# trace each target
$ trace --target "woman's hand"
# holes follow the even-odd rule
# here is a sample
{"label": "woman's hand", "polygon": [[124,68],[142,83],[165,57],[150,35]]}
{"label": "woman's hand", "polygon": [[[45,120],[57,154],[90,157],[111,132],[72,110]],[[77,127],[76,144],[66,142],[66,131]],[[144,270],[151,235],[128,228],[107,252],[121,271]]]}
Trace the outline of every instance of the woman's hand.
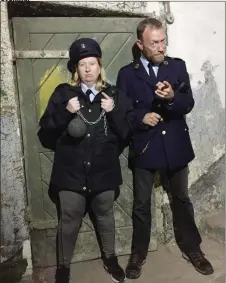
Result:
{"label": "woman's hand", "polygon": [[115,106],[114,101],[113,99],[103,92],[102,93],[102,94],[104,98],[101,99],[101,108],[106,112],[111,112],[113,110],[114,106]]}
{"label": "woman's hand", "polygon": [[66,108],[69,112],[74,113],[78,112],[80,109],[81,108],[80,103],[78,99],[78,97],[73,97],[75,98],[72,98],[69,100]]}

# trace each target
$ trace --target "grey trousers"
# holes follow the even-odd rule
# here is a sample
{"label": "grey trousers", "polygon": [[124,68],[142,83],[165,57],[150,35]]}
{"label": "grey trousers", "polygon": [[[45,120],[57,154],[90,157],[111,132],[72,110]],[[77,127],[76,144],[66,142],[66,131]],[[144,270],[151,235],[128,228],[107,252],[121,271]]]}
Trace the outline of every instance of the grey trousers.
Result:
{"label": "grey trousers", "polygon": [[[86,198],[80,194],[74,192],[68,191],[61,191],[59,194],[59,200],[57,205],[58,215],[57,244],[57,263],[58,267],[61,266],[69,267],[73,254],[77,238],[82,221],[86,208]],[[97,230],[100,239],[102,251],[105,257],[109,257],[115,253],[115,222],[113,208],[114,200],[115,196],[115,192],[111,190],[101,193],[96,196],[91,200],[90,205],[92,212],[94,216]]]}

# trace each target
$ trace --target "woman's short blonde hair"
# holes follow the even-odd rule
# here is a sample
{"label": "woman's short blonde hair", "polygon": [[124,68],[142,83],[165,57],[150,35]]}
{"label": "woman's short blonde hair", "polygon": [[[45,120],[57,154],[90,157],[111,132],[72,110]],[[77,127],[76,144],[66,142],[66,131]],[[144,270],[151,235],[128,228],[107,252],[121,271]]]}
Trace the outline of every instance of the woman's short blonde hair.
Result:
{"label": "woman's short blonde hair", "polygon": [[[106,76],[102,61],[100,58],[97,58],[97,60],[99,64],[100,68],[100,72],[99,76],[97,80],[96,87],[95,87],[97,91],[101,91],[104,87],[106,87],[107,82],[106,80]],[[82,81],[81,82],[81,78],[79,76],[78,72],[76,71],[72,77],[70,84],[74,86],[80,86]],[[76,65],[76,69],[77,71],[77,66]]]}

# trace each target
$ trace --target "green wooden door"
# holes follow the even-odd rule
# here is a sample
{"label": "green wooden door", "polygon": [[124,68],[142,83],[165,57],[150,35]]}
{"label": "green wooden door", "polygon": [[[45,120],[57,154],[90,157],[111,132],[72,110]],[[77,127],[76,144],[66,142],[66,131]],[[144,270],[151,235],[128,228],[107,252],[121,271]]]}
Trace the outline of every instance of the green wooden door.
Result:
{"label": "green wooden door", "polygon": [[[28,206],[30,213],[29,217],[31,232],[32,251],[33,263],[35,267],[42,266],[47,266],[55,264],[55,237],[57,221],[55,207],[48,197],[47,193],[53,159],[53,153],[43,148],[37,138],[38,121],[44,110],[52,92],[59,83],[67,81],[70,77],[66,67],[68,59],[68,48],[74,39],[82,37],[92,37],[99,42],[103,51],[103,59],[109,81],[115,83],[118,71],[121,67],[131,62],[132,58],[131,48],[136,40],[136,27],[141,18],[14,18],[13,23],[17,74],[23,137],[28,200]],[[133,196],[131,171],[127,167],[127,150],[121,156],[121,164],[124,182],[121,188],[121,194],[115,205],[117,253],[121,255],[130,253],[130,248],[132,229],[131,213]],[[100,253],[92,223],[86,215],[84,219],[75,250],[73,262],[91,259],[99,257]],[[157,246],[155,227],[153,227],[153,234],[150,249],[154,250]],[[155,205],[153,205],[153,216],[155,216]]]}

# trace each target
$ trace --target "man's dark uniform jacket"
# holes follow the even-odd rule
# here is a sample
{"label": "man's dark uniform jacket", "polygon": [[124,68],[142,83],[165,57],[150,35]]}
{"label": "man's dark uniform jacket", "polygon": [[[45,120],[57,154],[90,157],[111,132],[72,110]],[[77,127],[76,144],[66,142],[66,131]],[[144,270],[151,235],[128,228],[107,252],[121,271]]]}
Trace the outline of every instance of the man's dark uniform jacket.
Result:
{"label": "man's dark uniform jacket", "polygon": [[[134,124],[134,134],[130,149],[130,164],[134,165],[139,168],[154,169],[164,169],[175,170],[184,167],[195,157],[189,134],[189,129],[184,116],[189,113],[194,107],[194,101],[185,62],[181,59],[177,58],[165,57],[163,62],[159,66],[157,77],[151,67],[150,77],[139,59],[120,69],[117,80],[117,87],[121,89],[127,96],[131,98],[136,112],[136,118]],[[172,101],[164,100],[155,95],[156,85],[159,82],[168,81],[174,90],[175,96]],[[162,119],[157,125],[153,127],[142,124],[145,114],[150,112],[155,112],[161,115]]]}

